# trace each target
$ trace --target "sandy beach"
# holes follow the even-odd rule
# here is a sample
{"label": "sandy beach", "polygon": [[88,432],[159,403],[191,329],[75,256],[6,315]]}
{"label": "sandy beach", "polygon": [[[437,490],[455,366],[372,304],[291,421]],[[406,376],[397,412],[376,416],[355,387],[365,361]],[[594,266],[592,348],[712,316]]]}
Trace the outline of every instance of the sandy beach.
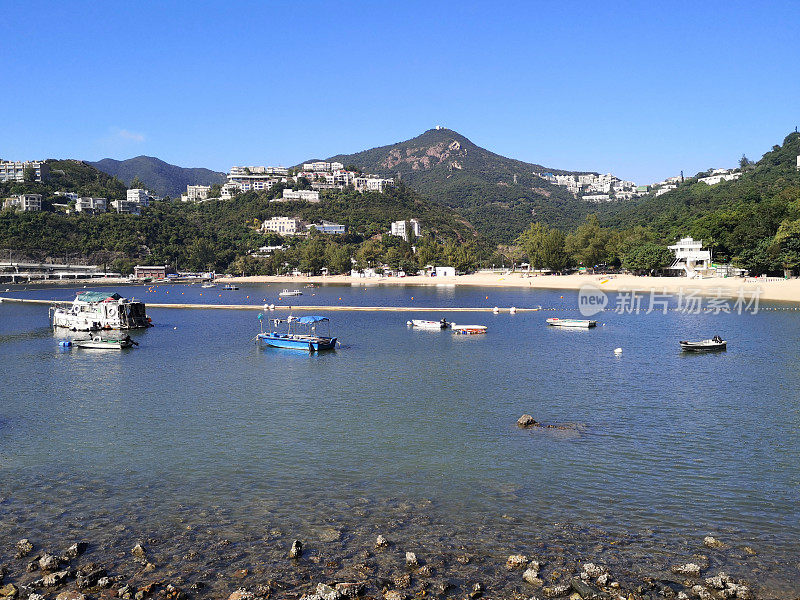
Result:
{"label": "sandy beach", "polygon": [[217,278],[222,282],[257,283],[285,283],[289,288],[293,285],[322,284],[399,285],[457,285],[487,287],[515,287],[549,289],[578,290],[587,285],[592,285],[606,292],[622,292],[627,291],[678,294],[682,291],[686,294],[696,293],[701,295],[735,297],[741,292],[750,297],[757,293],[760,301],[800,302],[800,279],[764,278],[722,278],[690,279],[679,277],[642,277],[631,275],[600,275],[578,274],[561,276],[553,275],[529,276],[525,273],[517,272],[504,274],[483,272],[474,274],[450,277],[432,277],[422,276],[402,277],[362,278],[346,275],[309,277],[305,276],[266,276]]}

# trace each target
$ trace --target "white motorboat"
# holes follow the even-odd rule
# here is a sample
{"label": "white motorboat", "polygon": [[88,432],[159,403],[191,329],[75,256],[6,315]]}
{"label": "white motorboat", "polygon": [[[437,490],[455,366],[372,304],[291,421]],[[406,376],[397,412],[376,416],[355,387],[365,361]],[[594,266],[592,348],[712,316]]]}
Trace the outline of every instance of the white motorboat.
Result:
{"label": "white motorboat", "polygon": [[50,313],[51,324],[54,328],[61,327],[76,331],[89,331],[105,329],[117,329],[121,330],[150,327],[152,324],[146,314],[146,308],[144,303],[126,299],[115,293],[110,294],[105,292],[84,291],[78,293],[74,301],[70,304],[65,303],[51,308]]}
{"label": "white motorboat", "polygon": [[303,295],[303,292],[299,290],[294,289],[296,290],[283,289],[278,295],[283,297],[294,296],[299,296]]}
{"label": "white motorboat", "polygon": [[589,328],[597,326],[597,321],[592,320],[572,319],[548,318],[546,321],[548,325],[552,326],[568,328]]}
{"label": "white motorboat", "polygon": [[215,288],[216,286],[216,284],[212,283],[206,283],[201,285],[202,288]]}
{"label": "white motorboat", "polygon": [[445,318],[438,321],[428,320],[412,320],[408,322],[412,327],[420,329],[433,330],[440,330],[448,328],[452,325],[447,322]]}
{"label": "white motorboat", "polygon": [[695,342],[689,341],[679,341],[682,352],[683,351],[701,352],[718,351],[722,351],[727,349],[727,341],[722,339],[717,335],[713,338]]}
{"label": "white motorboat", "polygon": [[487,326],[481,325],[464,325],[452,323],[451,328],[454,334],[463,335],[468,335],[485,334],[487,331]]}
{"label": "white motorboat", "polygon": [[118,339],[110,339],[102,338],[99,336],[93,336],[87,340],[76,340],[73,344],[79,348],[86,349],[111,350],[119,350],[130,347],[135,345],[138,346],[138,343],[134,341],[128,336]]}

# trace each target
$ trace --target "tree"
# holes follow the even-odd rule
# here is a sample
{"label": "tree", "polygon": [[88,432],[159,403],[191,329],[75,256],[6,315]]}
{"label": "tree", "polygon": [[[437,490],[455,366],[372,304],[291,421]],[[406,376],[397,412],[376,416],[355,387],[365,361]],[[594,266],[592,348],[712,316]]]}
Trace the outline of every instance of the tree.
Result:
{"label": "tree", "polygon": [[24,168],[23,173],[23,179],[25,183],[34,183],[36,180],[36,171],[34,167],[29,166]]}
{"label": "tree", "polygon": [[623,255],[622,264],[624,268],[634,272],[647,272],[651,274],[658,269],[664,268],[672,262],[673,258],[672,252],[665,246],[651,242],[647,242],[642,244],[630,246]]}
{"label": "tree", "polygon": [[752,276],[764,275],[779,272],[781,268],[780,251],[780,246],[775,241],[774,237],[765,237],[752,246],[743,250],[734,262],[740,267],[746,269]]}
{"label": "tree", "polygon": [[791,221],[787,220],[780,225],[775,236],[775,242],[780,249],[779,256],[780,262],[785,270],[791,272],[800,267],[800,219]]}
{"label": "tree", "polygon": [[146,187],[144,183],[140,180],[138,176],[135,176],[131,182],[130,181],[129,189],[146,189]]}
{"label": "tree", "polygon": [[751,166],[753,163],[747,158],[745,154],[742,154],[741,158],[739,160],[739,165],[742,170],[744,170]]}
{"label": "tree", "polygon": [[597,216],[591,213],[583,224],[567,237],[565,242],[567,250],[574,258],[580,264],[594,272],[594,268],[602,263],[608,262],[609,254],[608,246],[612,236],[611,230],[600,227]]}
{"label": "tree", "polygon": [[546,268],[552,271],[562,271],[568,263],[568,256],[565,250],[565,236],[561,231],[550,228],[536,221],[518,238],[517,242],[523,249],[528,258],[532,269],[541,269]]}

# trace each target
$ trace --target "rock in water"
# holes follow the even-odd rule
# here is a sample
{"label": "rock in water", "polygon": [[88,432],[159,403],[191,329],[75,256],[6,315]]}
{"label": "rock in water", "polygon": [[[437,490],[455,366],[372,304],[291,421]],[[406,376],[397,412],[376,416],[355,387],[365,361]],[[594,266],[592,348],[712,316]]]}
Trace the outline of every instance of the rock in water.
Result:
{"label": "rock in water", "polygon": [[296,559],[300,558],[302,554],[302,542],[298,540],[293,540],[289,553],[289,558]]}
{"label": "rock in water", "polygon": [[141,543],[137,543],[130,552],[136,558],[142,560],[146,560],[146,553],[145,549]]}
{"label": "rock in water", "polygon": [[559,584],[548,587],[544,587],[542,591],[543,595],[548,598],[556,598],[558,597],[567,596],[572,589],[572,586],[569,584]]}
{"label": "rock in water", "polygon": [[543,586],[544,584],[543,580],[539,578],[539,573],[538,569],[530,567],[524,571],[522,576],[523,580],[532,585],[539,587]]}
{"label": "rock in water", "polygon": [[85,542],[77,542],[71,546],[66,550],[64,554],[67,558],[72,559],[76,558],[84,553],[88,548],[88,544]]}
{"label": "rock in water", "polygon": [[406,552],[405,559],[407,567],[411,568],[415,568],[419,567],[419,562],[414,552]]}
{"label": "rock in water", "polygon": [[46,587],[54,587],[59,585],[68,577],[69,572],[65,570],[61,571],[54,572],[44,576],[39,582]]}
{"label": "rock in water", "polygon": [[240,588],[229,595],[228,600],[254,600],[255,594],[243,588]]}
{"label": "rock in water", "polygon": [[0,587],[0,597],[5,598],[15,598],[18,594],[18,590],[16,586],[12,584],[8,584]]}
{"label": "rock in water", "polygon": [[86,597],[82,593],[75,591],[63,591],[56,596],[56,600],[86,600]]}
{"label": "rock in water", "polygon": [[673,566],[671,570],[676,574],[683,575],[691,577],[699,577],[701,573],[701,568],[698,564],[694,563],[685,563],[687,564]]}
{"label": "rock in water", "polygon": [[350,598],[355,598],[363,594],[365,589],[365,584],[361,582],[346,582],[342,583],[337,583],[334,588],[344,596]]}
{"label": "rock in water", "polygon": [[571,581],[571,588],[585,600],[601,597],[602,591],[584,582],[578,578],[573,578]]}
{"label": "rock in water", "polygon": [[382,535],[378,535],[376,539],[375,546],[375,548],[385,548],[389,546],[389,543],[387,539]]}
{"label": "rock in water", "polygon": [[22,558],[29,555],[33,551],[34,547],[32,543],[26,538],[18,541],[16,545],[16,558]]}
{"label": "rock in water", "polygon": [[709,548],[715,548],[719,549],[724,547],[724,543],[717,539],[712,536],[706,536],[704,539],[704,545]]}
{"label": "rock in water", "polygon": [[61,559],[53,555],[45,553],[39,560],[39,567],[43,570],[47,570],[52,571],[58,569],[61,563]]}
{"label": "rock in water", "polygon": [[530,428],[539,424],[534,420],[532,416],[528,414],[524,414],[519,418],[517,422],[517,426],[521,428]]}
{"label": "rock in water", "polygon": [[315,594],[324,600],[339,600],[342,596],[340,592],[334,588],[325,584],[321,583],[318,584],[316,589]]}
{"label": "rock in water", "polygon": [[526,556],[519,554],[515,555],[511,555],[507,558],[506,565],[507,569],[511,570],[520,569],[524,568],[528,563],[528,559]]}

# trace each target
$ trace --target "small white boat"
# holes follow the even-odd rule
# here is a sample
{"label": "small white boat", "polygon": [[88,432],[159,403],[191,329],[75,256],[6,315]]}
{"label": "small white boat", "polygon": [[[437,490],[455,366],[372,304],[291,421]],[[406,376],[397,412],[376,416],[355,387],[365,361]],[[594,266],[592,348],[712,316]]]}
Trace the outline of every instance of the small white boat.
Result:
{"label": "small white boat", "polygon": [[696,342],[690,341],[680,341],[680,346],[682,351],[705,352],[722,351],[727,349],[727,341],[722,339],[718,336],[714,336],[716,337]]}
{"label": "small white boat", "polygon": [[225,284],[222,289],[225,291],[232,291],[239,290],[239,287],[233,284]]}
{"label": "small white boat", "polygon": [[487,330],[487,326],[481,325],[469,325],[451,324],[451,328],[454,334],[463,335],[467,335],[486,334]]}
{"label": "small white boat", "polygon": [[282,296],[299,296],[303,295],[303,292],[299,290],[294,290],[284,289],[277,295]]}
{"label": "small white boat", "polygon": [[216,286],[216,284],[212,283],[206,283],[201,285],[202,288],[215,288]]}
{"label": "small white boat", "polygon": [[589,328],[597,326],[597,321],[592,320],[572,319],[548,318],[546,321],[548,325],[552,326],[568,328]]}
{"label": "small white boat", "polygon": [[113,350],[120,350],[124,348],[128,348],[134,345],[138,346],[138,343],[134,341],[128,336],[118,339],[106,339],[99,336],[93,336],[87,340],[77,340],[72,343],[79,348],[86,349]]}
{"label": "small white boat", "polygon": [[447,322],[445,318],[443,318],[439,321],[427,320],[411,320],[410,323],[412,327],[420,329],[433,330],[440,330],[448,328],[452,325]]}

